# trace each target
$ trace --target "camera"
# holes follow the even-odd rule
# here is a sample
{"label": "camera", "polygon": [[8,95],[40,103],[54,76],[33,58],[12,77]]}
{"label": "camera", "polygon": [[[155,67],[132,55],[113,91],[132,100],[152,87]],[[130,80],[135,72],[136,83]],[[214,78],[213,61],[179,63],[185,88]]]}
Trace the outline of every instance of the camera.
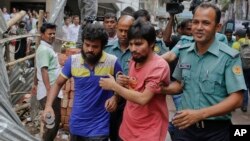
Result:
{"label": "camera", "polygon": [[87,22],[85,23],[93,23],[95,21],[104,21],[104,17],[103,16],[99,16],[95,17],[96,16],[89,16],[91,17],[87,17],[83,20]]}
{"label": "camera", "polygon": [[246,30],[246,33],[249,34],[250,34],[250,30],[248,26],[249,26],[249,22],[243,22],[242,24]]}
{"label": "camera", "polygon": [[201,4],[201,0],[192,0],[191,4],[190,5],[189,11],[193,11],[192,12],[194,15],[194,11],[197,6]]}
{"label": "camera", "polygon": [[167,0],[166,3],[166,11],[170,14],[176,14],[181,13],[184,9],[184,5],[181,4],[183,0]]}
{"label": "camera", "polygon": [[249,25],[249,22],[243,22],[242,25],[247,29]]}
{"label": "camera", "polygon": [[19,28],[25,28],[25,24],[26,26],[25,22],[21,21],[19,24]]}

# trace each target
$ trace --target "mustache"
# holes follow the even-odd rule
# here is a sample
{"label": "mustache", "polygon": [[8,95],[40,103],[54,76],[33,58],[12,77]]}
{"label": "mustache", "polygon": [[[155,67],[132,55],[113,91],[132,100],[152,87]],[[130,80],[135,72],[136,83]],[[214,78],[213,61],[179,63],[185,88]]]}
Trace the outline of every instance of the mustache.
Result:
{"label": "mustache", "polygon": [[199,31],[192,32],[197,34],[198,32],[198,34],[203,33],[205,32],[203,31],[197,30]]}
{"label": "mustache", "polygon": [[138,55],[139,53],[134,51],[130,53],[133,54]]}
{"label": "mustache", "polygon": [[84,54],[88,55],[86,54],[93,55],[95,54],[92,52],[87,52]]}

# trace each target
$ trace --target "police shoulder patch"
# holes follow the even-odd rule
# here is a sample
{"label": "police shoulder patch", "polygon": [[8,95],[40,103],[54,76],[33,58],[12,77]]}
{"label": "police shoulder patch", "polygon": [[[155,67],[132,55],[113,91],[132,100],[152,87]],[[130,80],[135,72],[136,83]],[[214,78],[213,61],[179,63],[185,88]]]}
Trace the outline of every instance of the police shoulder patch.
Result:
{"label": "police shoulder patch", "polygon": [[233,66],[232,70],[234,74],[239,75],[243,74],[242,73],[242,69],[241,66],[237,65]]}
{"label": "police shoulder patch", "polygon": [[160,48],[156,45],[154,48],[154,52],[159,53],[160,52]]}

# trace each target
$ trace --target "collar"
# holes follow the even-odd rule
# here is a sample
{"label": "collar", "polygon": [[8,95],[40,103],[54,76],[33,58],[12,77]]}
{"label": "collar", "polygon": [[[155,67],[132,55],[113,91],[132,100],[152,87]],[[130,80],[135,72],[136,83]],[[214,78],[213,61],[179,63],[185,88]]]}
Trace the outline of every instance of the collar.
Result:
{"label": "collar", "polygon": [[48,47],[53,49],[53,46],[50,44],[42,40],[41,40],[40,44]]}
{"label": "collar", "polygon": [[[121,52],[120,43],[119,45],[119,40],[117,40],[114,44],[114,50],[120,50]],[[129,49],[129,47],[126,47],[128,48],[125,50],[126,53]]]}
{"label": "collar", "polygon": [[109,40],[119,39],[118,38],[116,33],[114,37],[109,37]]}
{"label": "collar", "polygon": [[[211,52],[209,53],[216,55],[214,56],[219,56],[219,47],[220,45],[218,40],[216,39],[214,39],[213,43],[210,45],[207,51],[207,52]],[[193,51],[197,51],[196,50],[195,42],[193,43],[192,43],[190,47],[189,47],[187,51],[189,52]]]}
{"label": "collar", "polygon": [[73,27],[79,27],[81,25],[77,24],[79,25],[72,24]]}
{"label": "collar", "polygon": [[[104,63],[107,58],[107,52],[106,54],[103,50],[102,52],[102,55],[100,59],[99,58],[99,63]],[[80,61],[82,65],[84,64],[84,60],[81,54],[81,60]]]}

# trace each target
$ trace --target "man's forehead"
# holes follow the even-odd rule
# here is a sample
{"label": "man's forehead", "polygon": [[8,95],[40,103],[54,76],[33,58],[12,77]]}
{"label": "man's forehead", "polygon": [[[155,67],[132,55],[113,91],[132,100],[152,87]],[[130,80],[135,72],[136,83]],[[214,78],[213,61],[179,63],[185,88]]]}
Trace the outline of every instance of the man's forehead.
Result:
{"label": "man's forehead", "polygon": [[111,21],[109,20],[115,20],[115,18],[113,17],[108,17],[104,18],[104,21],[107,20]]}
{"label": "man's forehead", "polygon": [[143,40],[146,40],[142,38],[134,38],[129,41],[131,42],[137,42],[135,43],[143,42]]}
{"label": "man's forehead", "polygon": [[94,40],[88,39],[84,39],[85,44],[86,43],[97,44],[101,43],[101,39],[92,39]]}
{"label": "man's forehead", "polygon": [[193,16],[194,18],[197,14],[198,15],[202,13],[208,12],[211,13],[213,11],[215,15],[215,10],[213,8],[209,7],[198,7],[195,12]]}

